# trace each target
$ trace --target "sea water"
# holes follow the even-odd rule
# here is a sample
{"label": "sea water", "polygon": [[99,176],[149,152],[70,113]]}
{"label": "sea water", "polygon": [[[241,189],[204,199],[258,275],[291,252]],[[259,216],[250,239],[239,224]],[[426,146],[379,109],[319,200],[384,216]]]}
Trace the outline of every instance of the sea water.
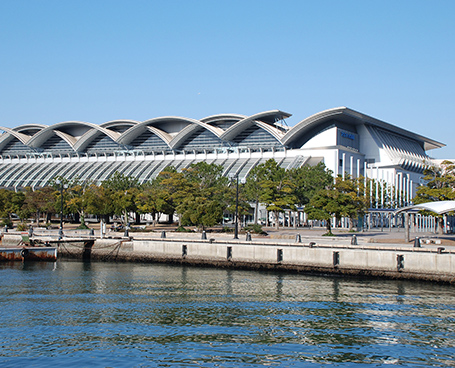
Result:
{"label": "sea water", "polygon": [[0,367],[237,367],[269,366],[274,367],[318,367],[327,365],[360,367],[397,365],[413,367],[455,365],[455,290],[453,286],[422,282],[303,275],[295,274],[133,263],[87,263],[72,261],[59,261],[55,263],[0,263]]}

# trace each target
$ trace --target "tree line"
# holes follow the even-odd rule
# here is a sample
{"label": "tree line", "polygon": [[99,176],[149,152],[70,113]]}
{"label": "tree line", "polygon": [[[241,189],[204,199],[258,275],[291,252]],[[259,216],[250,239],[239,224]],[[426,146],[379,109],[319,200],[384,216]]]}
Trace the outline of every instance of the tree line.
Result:
{"label": "tree line", "polygon": [[[180,226],[195,226],[201,229],[220,224],[227,213],[234,214],[236,207],[236,179],[223,176],[223,166],[199,162],[179,171],[173,167],[167,167],[153,180],[140,184],[136,178],[126,176],[117,172],[99,185],[89,181],[81,181],[77,179],[69,181],[62,177],[54,177],[49,186],[34,190],[30,188],[18,192],[0,188],[0,215],[6,225],[11,224],[13,214],[24,220],[34,216],[37,224],[42,214],[49,223],[53,214],[59,213],[62,199],[64,215],[71,215],[85,225],[85,216],[92,215],[107,219],[114,215],[121,217],[126,224],[130,214],[135,214],[138,223],[141,214],[150,214],[156,222],[163,213],[172,216],[176,213]],[[278,214],[303,208],[309,219],[326,221],[328,233],[331,231],[331,219],[349,218],[351,228],[354,222],[367,211],[371,200],[372,186],[379,184],[364,178],[353,178],[347,175],[334,178],[332,172],[322,163],[312,166],[305,166],[288,170],[283,168],[274,160],[270,160],[256,166],[250,171],[245,182],[239,183],[238,206],[239,217],[255,212],[254,219],[258,221],[258,209],[260,204],[274,214],[275,226],[279,227]]]}

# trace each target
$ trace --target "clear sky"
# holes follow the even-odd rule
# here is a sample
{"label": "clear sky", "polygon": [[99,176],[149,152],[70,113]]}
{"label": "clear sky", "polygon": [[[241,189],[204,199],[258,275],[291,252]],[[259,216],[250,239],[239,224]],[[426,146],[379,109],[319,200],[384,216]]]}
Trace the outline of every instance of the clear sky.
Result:
{"label": "clear sky", "polygon": [[455,0],[274,0],[208,1],[186,0],[139,1],[91,0],[66,1],[58,0],[0,0],[0,126],[13,127],[28,123],[52,124],[75,120],[99,124],[112,120],[125,119],[141,121],[161,116],[180,116],[198,119],[218,113],[234,113],[248,115],[277,108],[293,114],[286,122],[290,126],[317,112],[334,107],[345,106],[444,143],[447,147],[428,152],[434,157],[455,159],[455,93]]}

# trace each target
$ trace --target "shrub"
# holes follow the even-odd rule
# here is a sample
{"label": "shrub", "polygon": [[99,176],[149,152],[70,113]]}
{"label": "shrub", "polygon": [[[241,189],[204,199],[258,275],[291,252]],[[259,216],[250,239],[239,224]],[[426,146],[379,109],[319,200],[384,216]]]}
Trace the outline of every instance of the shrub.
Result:
{"label": "shrub", "polygon": [[244,227],[244,230],[252,233],[264,235],[268,235],[267,234],[266,232],[262,230],[262,225],[258,224],[254,224],[252,225],[246,225],[248,226]]}
{"label": "shrub", "polygon": [[8,228],[12,228],[13,224],[11,220],[8,218],[6,218],[2,220],[0,224],[0,227],[4,227],[7,226]]}
{"label": "shrub", "polygon": [[19,223],[17,226],[17,231],[27,231],[28,229],[28,228],[27,224],[23,223]]}
{"label": "shrub", "polygon": [[194,232],[190,229],[188,229],[182,226],[180,226],[174,231],[179,232]]}

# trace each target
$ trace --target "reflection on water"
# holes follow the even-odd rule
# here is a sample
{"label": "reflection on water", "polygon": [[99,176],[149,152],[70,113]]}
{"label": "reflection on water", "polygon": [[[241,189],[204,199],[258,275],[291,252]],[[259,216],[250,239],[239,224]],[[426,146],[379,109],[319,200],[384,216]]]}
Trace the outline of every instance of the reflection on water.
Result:
{"label": "reflection on water", "polygon": [[64,262],[54,263],[24,263],[0,264],[0,311],[2,320],[0,335],[0,365],[69,366],[166,366],[170,364],[182,366],[248,366],[257,365],[290,366],[333,364],[361,366],[367,364],[375,365],[398,364],[405,366],[444,366],[452,363],[455,355],[455,292],[451,286],[415,282],[366,280],[202,268],[194,268],[149,264],[123,264]]}

